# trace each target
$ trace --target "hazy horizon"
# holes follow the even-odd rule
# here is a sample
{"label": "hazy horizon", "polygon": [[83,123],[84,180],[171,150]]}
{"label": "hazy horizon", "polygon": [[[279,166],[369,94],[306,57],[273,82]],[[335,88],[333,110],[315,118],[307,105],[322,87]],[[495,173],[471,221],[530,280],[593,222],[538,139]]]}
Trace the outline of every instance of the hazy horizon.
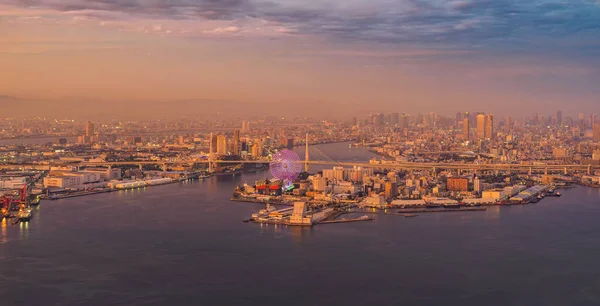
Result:
{"label": "hazy horizon", "polygon": [[5,0],[0,3],[0,82],[0,95],[17,97],[16,102],[1,98],[6,115],[25,112],[71,116],[133,114],[144,117],[170,114],[174,116],[201,114],[204,109],[216,110],[233,115],[283,115],[288,114],[342,117],[363,115],[370,112],[438,113],[449,116],[458,111],[483,111],[500,116],[526,117],[536,112],[550,115],[561,109],[566,115],[598,112],[600,87],[600,2],[583,0],[565,2],[536,0],[525,3],[509,0],[436,1],[432,0],[358,1],[327,0],[322,2],[234,0],[229,1],[185,0],[170,1],[84,0]]}

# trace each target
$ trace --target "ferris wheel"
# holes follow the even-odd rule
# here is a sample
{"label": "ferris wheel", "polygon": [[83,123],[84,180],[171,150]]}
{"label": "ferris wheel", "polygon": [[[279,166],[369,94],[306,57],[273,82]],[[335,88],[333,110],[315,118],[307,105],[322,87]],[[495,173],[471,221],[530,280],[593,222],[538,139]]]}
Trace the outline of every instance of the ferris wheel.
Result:
{"label": "ferris wheel", "polygon": [[294,152],[290,150],[284,149],[273,155],[272,159],[270,163],[270,171],[273,176],[274,177],[288,183],[296,179],[300,173],[302,168],[301,161],[298,155]]}

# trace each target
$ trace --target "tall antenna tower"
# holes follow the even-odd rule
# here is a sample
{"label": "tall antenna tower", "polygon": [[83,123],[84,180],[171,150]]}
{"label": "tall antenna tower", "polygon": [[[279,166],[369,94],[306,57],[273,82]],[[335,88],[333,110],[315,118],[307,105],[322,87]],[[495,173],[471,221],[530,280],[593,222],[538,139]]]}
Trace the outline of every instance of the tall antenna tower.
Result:
{"label": "tall antenna tower", "polygon": [[309,170],[309,137],[308,133],[306,133],[305,146],[305,172],[308,172]]}
{"label": "tall antenna tower", "polygon": [[214,172],[213,165],[213,133],[210,134],[209,145],[209,165],[208,169],[209,173],[213,173]]}

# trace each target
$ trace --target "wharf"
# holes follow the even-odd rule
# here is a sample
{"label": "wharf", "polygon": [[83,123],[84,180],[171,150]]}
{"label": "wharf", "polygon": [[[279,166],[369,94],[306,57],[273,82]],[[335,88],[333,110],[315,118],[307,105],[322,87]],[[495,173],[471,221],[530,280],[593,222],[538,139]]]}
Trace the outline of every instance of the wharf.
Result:
{"label": "wharf", "polygon": [[85,196],[98,194],[109,193],[117,190],[112,189],[109,189],[105,190],[96,191],[88,192],[79,192],[70,194],[53,196],[46,198],[43,199],[47,200],[56,200],[70,198]]}
{"label": "wharf", "polygon": [[483,211],[487,210],[487,208],[479,207],[470,207],[466,208],[435,208],[413,209],[400,209],[396,212],[399,214],[412,213],[426,213],[447,212],[464,212]]}
{"label": "wharf", "polygon": [[237,202],[255,203],[266,204],[277,205],[294,206],[293,202],[286,202],[279,200],[272,200],[274,199],[266,200],[261,200],[249,198],[242,198],[232,197],[231,196],[230,201]]}
{"label": "wharf", "polygon": [[368,221],[372,221],[375,219],[371,217],[366,218],[362,217],[359,218],[335,220],[323,221],[316,224],[325,224],[342,223],[355,222]]}

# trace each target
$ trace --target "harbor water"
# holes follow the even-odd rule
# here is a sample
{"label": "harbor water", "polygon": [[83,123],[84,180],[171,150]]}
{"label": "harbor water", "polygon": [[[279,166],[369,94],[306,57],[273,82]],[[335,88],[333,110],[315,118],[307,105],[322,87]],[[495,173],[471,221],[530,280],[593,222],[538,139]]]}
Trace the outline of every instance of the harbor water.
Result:
{"label": "harbor water", "polygon": [[[269,176],[268,170],[259,173],[214,177],[203,180],[52,201],[43,201],[29,224],[12,225],[4,221],[0,230],[0,305],[87,305],[395,305],[600,305],[600,242],[600,190],[582,187],[564,190],[562,197],[547,198],[536,204],[522,206],[490,207],[486,211],[423,214],[415,218],[405,218],[397,214],[372,214],[376,221],[325,225],[308,228],[253,224],[240,222],[262,207],[258,204],[228,201],[235,186]],[[349,149],[347,143],[320,145],[321,152],[336,160],[368,160],[373,155],[360,147]]]}

